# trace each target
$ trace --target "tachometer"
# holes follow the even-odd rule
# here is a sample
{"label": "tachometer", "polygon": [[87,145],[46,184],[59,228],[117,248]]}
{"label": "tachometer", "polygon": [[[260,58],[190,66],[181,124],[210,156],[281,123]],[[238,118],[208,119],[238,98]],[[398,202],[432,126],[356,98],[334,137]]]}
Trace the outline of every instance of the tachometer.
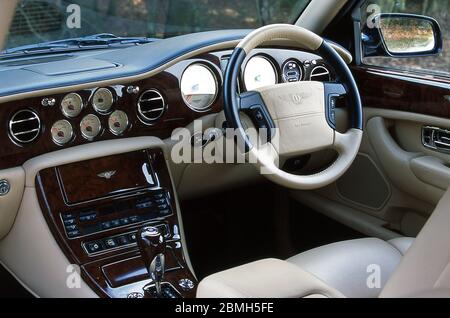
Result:
{"label": "tachometer", "polygon": [[247,92],[261,87],[273,85],[277,84],[277,74],[275,70],[274,65],[266,58],[262,56],[253,56],[247,63],[244,73],[244,82]]}
{"label": "tachometer", "polygon": [[125,112],[120,110],[115,110],[110,116],[108,122],[109,128],[112,133],[116,135],[120,135],[123,134],[128,127],[129,125],[128,117],[126,113]]}
{"label": "tachometer", "polygon": [[96,115],[90,114],[83,118],[80,124],[80,126],[81,132],[83,137],[88,140],[92,140],[96,137],[98,136],[101,131],[102,128],[101,123],[99,119]]}
{"label": "tachometer", "polygon": [[216,77],[212,71],[207,66],[200,64],[192,64],[184,72],[181,79],[181,90],[183,99],[188,106],[194,110],[201,112],[208,110],[215,100],[218,93],[218,85]]}
{"label": "tachometer", "polygon": [[109,89],[105,88],[99,88],[94,94],[92,100],[92,104],[95,110],[100,113],[108,113],[113,105],[114,101],[114,97],[112,93]]}
{"label": "tachometer", "polygon": [[54,143],[61,146],[66,144],[72,140],[73,136],[73,129],[71,123],[66,120],[60,120],[56,122],[52,125],[51,131],[52,139]]}
{"label": "tachometer", "polygon": [[70,93],[64,97],[61,103],[61,109],[64,115],[65,116],[69,118],[73,118],[78,116],[81,112],[84,106],[82,97],[79,95],[75,93]]}

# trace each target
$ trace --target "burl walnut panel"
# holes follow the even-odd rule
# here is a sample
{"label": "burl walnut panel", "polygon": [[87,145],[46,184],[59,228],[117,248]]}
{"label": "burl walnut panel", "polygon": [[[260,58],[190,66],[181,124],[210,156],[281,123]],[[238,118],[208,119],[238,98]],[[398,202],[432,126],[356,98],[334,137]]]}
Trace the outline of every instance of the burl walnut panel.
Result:
{"label": "burl walnut panel", "polygon": [[440,117],[450,118],[450,89],[446,88],[450,85],[449,81],[439,80],[431,77],[427,80],[435,80],[435,85],[426,85],[420,81],[428,78],[417,78],[410,76],[402,78],[394,77],[400,74],[385,70],[381,70],[364,67],[354,66],[352,70],[358,85],[364,107],[381,108],[415,113]]}
{"label": "burl walnut panel", "polygon": [[[56,168],[56,173],[60,180],[62,190],[67,203],[72,204],[99,198],[105,197],[135,190],[143,189],[148,185],[140,167],[149,163],[148,157],[146,152],[139,151],[120,155],[106,157],[99,160],[92,160],[70,164]],[[113,174],[110,178],[98,176],[105,173]],[[115,182],[110,182],[112,178]]]}

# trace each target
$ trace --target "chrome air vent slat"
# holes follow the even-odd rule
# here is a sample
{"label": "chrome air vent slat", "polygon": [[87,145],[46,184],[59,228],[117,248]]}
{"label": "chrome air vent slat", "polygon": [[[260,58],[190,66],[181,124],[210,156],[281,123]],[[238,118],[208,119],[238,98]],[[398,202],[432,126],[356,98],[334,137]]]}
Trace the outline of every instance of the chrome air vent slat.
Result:
{"label": "chrome air vent slat", "polygon": [[41,130],[37,128],[35,129],[30,130],[17,133],[14,134],[14,136],[18,136],[27,134],[35,132],[39,132]]}
{"label": "chrome air vent slat", "polygon": [[164,108],[157,108],[159,109],[155,109],[146,111],[142,111],[143,114],[151,113],[156,112],[160,112],[164,110]]}
{"label": "chrome air vent slat", "polygon": [[24,120],[11,121],[11,124],[17,124],[25,122],[37,120],[36,119],[35,117],[31,117],[33,118],[22,119]]}
{"label": "chrome air vent slat", "polygon": [[162,117],[166,110],[167,106],[164,98],[160,92],[154,89],[144,91],[140,97],[137,104],[138,110],[139,115],[142,120],[147,123],[152,123],[156,121]]}
{"label": "chrome air vent slat", "polygon": [[311,81],[315,80],[316,81],[326,82],[331,81],[331,76],[330,71],[324,66],[320,65],[315,67],[314,67],[312,71],[311,70],[310,79]]}
{"label": "chrome air vent slat", "polygon": [[157,98],[144,99],[140,101],[143,102],[149,102],[159,100],[163,100],[163,98],[161,97],[155,97]]}
{"label": "chrome air vent slat", "polygon": [[21,110],[15,113],[12,117],[9,122],[9,131],[10,135],[14,141],[23,144],[31,143],[33,141],[37,139],[41,131],[41,124],[39,116],[32,110],[27,109],[25,110]]}

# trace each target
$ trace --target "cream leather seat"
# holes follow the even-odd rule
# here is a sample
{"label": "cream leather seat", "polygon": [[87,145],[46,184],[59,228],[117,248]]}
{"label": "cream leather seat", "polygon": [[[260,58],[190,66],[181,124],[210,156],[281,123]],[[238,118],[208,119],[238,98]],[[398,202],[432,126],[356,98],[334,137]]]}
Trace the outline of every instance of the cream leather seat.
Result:
{"label": "cream leather seat", "polygon": [[[197,297],[296,297],[444,297],[450,297],[450,210],[450,190],[447,190],[434,212],[416,239],[401,238],[387,242],[372,238],[335,243],[302,253],[286,261],[272,259],[262,260],[214,274],[206,278],[198,285]],[[380,275],[379,285],[370,276],[378,271]]]}
{"label": "cream leather seat", "polygon": [[[399,264],[403,256],[412,244],[414,240],[413,238],[400,238],[392,240],[388,242],[374,238],[360,239],[340,242],[320,247],[295,256],[287,260],[289,262],[312,274],[320,279],[328,285],[334,287],[346,297],[371,298],[378,297],[382,289]],[[380,274],[371,285],[367,284],[368,278],[371,273],[377,274],[376,271]]]}

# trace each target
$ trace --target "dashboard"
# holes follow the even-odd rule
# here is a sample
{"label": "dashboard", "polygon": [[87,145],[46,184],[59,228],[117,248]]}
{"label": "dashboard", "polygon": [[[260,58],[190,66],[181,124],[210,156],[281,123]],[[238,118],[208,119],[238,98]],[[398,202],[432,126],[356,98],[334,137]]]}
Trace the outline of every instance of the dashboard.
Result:
{"label": "dashboard", "polygon": [[[232,51],[227,50],[201,54],[181,61],[150,77],[127,83],[94,87],[55,94],[49,94],[0,104],[1,109],[0,120],[4,128],[0,132],[0,139],[5,141],[0,151],[1,158],[0,169],[13,167],[21,164],[35,156],[61,149],[102,140],[151,135],[164,139],[169,138],[175,128],[184,127],[201,116],[220,112],[223,108],[222,89],[224,73]],[[330,66],[319,56],[294,49],[276,48],[255,49],[247,58],[243,64],[239,86],[240,93],[263,86],[286,82],[305,81],[333,81],[335,76]]]}

